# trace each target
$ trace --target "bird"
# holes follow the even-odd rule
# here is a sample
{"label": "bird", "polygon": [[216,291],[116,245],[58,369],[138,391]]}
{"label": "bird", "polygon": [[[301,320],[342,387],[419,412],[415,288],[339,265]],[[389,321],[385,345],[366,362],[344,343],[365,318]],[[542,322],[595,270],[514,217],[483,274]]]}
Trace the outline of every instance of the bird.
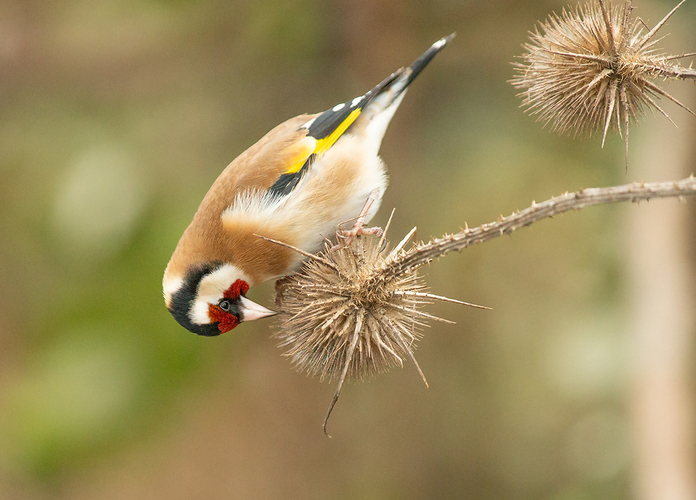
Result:
{"label": "bird", "polygon": [[[411,66],[400,68],[366,93],[320,113],[300,115],[281,123],[232,161],[215,180],[179,241],[165,270],[163,281],[163,294],[166,307],[179,324],[195,334],[211,337],[230,331],[241,323],[271,316],[278,313],[246,298],[250,287],[271,279],[280,279],[297,270],[304,257],[289,246],[311,253],[318,251],[327,235],[333,235],[341,223],[356,220],[354,228],[343,235],[348,239],[380,229],[363,227],[377,212],[388,183],[385,165],[378,153],[385,132],[409,85],[441,49],[455,37],[454,33],[435,42]],[[286,244],[278,245],[268,239]]]}

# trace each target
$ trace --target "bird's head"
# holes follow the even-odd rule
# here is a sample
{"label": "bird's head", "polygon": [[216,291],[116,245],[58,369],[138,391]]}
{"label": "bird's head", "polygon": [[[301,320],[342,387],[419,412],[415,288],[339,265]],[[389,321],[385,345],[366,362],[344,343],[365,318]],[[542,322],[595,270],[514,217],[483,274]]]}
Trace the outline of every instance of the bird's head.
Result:
{"label": "bird's head", "polygon": [[196,334],[206,336],[216,336],[229,331],[236,327],[239,323],[274,315],[277,313],[251,301],[245,296],[249,288],[248,279],[237,267],[226,263],[216,262],[191,267],[183,276],[171,276],[166,273],[163,282],[164,297],[167,307],[173,316],[183,327]]}

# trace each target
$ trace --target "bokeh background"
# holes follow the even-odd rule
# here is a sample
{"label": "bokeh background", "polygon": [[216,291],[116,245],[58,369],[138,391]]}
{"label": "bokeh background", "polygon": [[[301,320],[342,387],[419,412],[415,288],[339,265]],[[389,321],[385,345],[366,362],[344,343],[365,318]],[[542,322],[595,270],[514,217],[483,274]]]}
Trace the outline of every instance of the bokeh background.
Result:
{"label": "bokeh background", "polygon": [[[623,142],[615,133],[602,151],[599,137],[579,141],[551,134],[519,109],[510,66],[536,21],[566,6],[564,1],[454,0],[254,0],[104,0],[0,0],[0,499],[256,498],[415,499],[435,498],[540,499],[696,498],[694,463],[694,201],[661,200],[637,205],[595,207],[562,216],[437,261],[424,270],[433,292],[494,307],[492,312],[435,304],[430,311],[458,322],[429,328],[416,354],[431,386],[426,390],[412,365],[345,388],[328,427],[334,439],[325,438],[320,426],[335,386],[295,373],[276,345],[272,321],[249,324],[217,339],[198,338],[177,326],[162,304],[161,277],[168,258],[210,184],[229,161],[281,121],[303,112],[317,112],[365,92],[399,66],[409,64],[435,40],[456,30],[459,35],[415,82],[386,135],[381,152],[390,169],[391,184],[375,222],[382,225],[394,207],[393,239],[416,226],[422,239],[490,221],[565,191],[634,181],[679,179],[696,170],[696,119],[667,101],[663,106],[680,128],[653,114],[631,132],[631,169],[623,173]],[[666,27],[673,34],[661,43],[672,53],[696,51],[696,3],[686,2]],[[674,6],[675,1],[636,0],[636,14],[652,25]],[[673,83],[666,89],[694,107],[696,90],[692,83]],[[249,296],[267,305],[272,300],[272,283],[255,288]]]}

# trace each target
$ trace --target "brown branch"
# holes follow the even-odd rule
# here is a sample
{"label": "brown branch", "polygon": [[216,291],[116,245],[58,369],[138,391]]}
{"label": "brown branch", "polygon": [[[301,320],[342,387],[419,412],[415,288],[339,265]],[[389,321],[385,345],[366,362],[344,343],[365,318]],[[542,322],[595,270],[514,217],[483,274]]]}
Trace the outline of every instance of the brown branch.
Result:
{"label": "brown branch", "polygon": [[460,251],[473,244],[481,243],[544,219],[572,210],[578,210],[588,206],[628,201],[637,202],[654,198],[680,197],[696,195],[696,179],[692,176],[679,181],[644,183],[635,183],[612,187],[586,189],[561,195],[538,204],[533,202],[530,207],[506,217],[501,217],[498,221],[482,225],[471,229],[467,228],[458,233],[434,239],[428,243],[417,245],[408,251],[395,258],[385,271],[393,275],[397,275],[410,272],[452,251]]}

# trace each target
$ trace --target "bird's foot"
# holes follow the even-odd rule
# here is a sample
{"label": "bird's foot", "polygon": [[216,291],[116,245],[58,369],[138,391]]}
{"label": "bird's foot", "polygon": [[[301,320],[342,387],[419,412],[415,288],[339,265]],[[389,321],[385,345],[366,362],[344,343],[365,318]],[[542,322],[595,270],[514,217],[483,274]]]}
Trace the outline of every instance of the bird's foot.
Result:
{"label": "bird's foot", "polygon": [[350,247],[356,237],[364,235],[370,235],[380,237],[383,235],[383,229],[379,227],[364,227],[364,221],[358,220],[351,230],[341,230],[337,231],[338,243],[330,250],[335,251],[341,248]]}
{"label": "bird's foot", "polygon": [[340,228],[343,223],[339,224],[339,227],[336,233],[338,241],[338,243],[331,248],[332,252],[336,251],[341,248],[350,247],[357,236],[367,235],[382,236],[384,230],[379,227],[365,227],[367,216],[372,205],[378,198],[379,194],[379,190],[374,190],[368,197],[360,213],[356,219],[352,229],[348,230],[344,230]]}

